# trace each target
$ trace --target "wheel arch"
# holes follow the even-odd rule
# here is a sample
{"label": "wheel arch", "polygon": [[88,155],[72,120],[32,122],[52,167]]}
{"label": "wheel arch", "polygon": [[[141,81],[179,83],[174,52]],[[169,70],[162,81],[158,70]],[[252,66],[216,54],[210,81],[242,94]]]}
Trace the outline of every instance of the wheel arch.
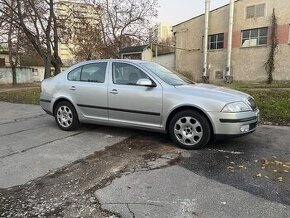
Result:
{"label": "wheel arch", "polygon": [[215,130],[214,127],[213,123],[208,114],[201,109],[195,106],[189,106],[183,105],[185,106],[180,106],[176,108],[172,111],[170,113],[166,121],[166,132],[168,132],[169,128],[170,121],[171,121],[174,116],[175,115],[179,112],[185,110],[193,110],[199,113],[205,117],[209,124],[211,129],[211,138],[214,137]]}
{"label": "wheel arch", "polygon": [[61,97],[57,99],[56,99],[53,104],[52,109],[52,113],[54,114],[57,104],[59,104],[61,102],[65,101],[70,103],[74,108],[77,113],[77,111],[75,106],[72,102],[72,101],[65,97]]}

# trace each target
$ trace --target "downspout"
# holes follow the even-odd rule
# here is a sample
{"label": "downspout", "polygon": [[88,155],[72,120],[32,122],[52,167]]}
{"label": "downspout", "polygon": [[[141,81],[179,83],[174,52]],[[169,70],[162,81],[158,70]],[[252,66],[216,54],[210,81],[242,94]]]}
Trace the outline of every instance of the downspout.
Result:
{"label": "downspout", "polygon": [[228,37],[228,41],[227,60],[226,73],[225,78],[225,82],[227,83],[231,83],[233,80],[231,69],[232,67],[232,45],[233,31],[234,13],[234,6],[235,0],[230,0],[230,5],[229,22]]}
{"label": "downspout", "polygon": [[210,0],[205,0],[205,25],[204,40],[203,44],[204,48],[203,47],[204,55],[203,70],[203,74],[202,78],[205,83],[207,83],[209,81],[208,70],[208,38],[209,22],[209,18],[210,4]]}

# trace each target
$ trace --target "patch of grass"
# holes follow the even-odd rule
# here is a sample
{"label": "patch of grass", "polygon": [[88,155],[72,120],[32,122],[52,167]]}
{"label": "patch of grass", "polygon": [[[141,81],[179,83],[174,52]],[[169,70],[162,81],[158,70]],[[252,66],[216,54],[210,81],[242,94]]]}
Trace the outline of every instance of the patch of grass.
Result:
{"label": "patch of grass", "polygon": [[40,92],[40,88],[38,87],[34,88],[27,88],[19,90],[16,90],[4,92],[0,92],[0,101],[3,101],[13,103],[33,104],[39,105]]}
{"label": "patch of grass", "polygon": [[282,125],[286,125],[289,126],[290,124],[290,90],[277,90],[273,89],[275,90],[243,90],[247,93],[253,96],[260,110],[261,119],[262,123],[265,122],[270,122],[274,124]]}
{"label": "patch of grass", "polygon": [[261,83],[257,83],[249,82],[248,83],[242,82],[234,82],[230,84],[219,84],[225,86],[226,86],[230,88],[237,89],[249,89],[247,88],[257,89],[262,88],[260,89],[283,88],[290,88],[290,81],[285,81],[287,82],[274,82],[271,84],[269,84],[265,82]]}
{"label": "patch of grass", "polygon": [[11,89],[15,88],[15,89],[19,88],[32,87],[40,87],[40,82],[35,82],[33,83],[23,83],[15,85],[9,84],[0,84],[0,89]]}

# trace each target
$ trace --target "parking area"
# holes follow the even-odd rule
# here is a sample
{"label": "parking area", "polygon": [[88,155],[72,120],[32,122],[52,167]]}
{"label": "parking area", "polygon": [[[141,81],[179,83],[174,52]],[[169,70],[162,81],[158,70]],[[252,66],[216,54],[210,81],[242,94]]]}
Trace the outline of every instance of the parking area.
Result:
{"label": "parking area", "polygon": [[88,125],[84,125],[76,132],[65,132],[60,130],[52,117],[45,114],[39,106],[0,102],[0,217],[189,217],[290,217],[290,211],[290,127],[261,126],[255,133],[242,138],[213,143],[200,151],[187,151],[177,148],[165,135],[125,129]]}
{"label": "parking area", "polygon": [[1,144],[0,149],[0,188],[7,188],[24,184],[29,181],[42,176],[77,160],[84,158],[89,155],[106,147],[122,141],[130,135],[130,132],[122,129],[113,131],[107,128],[98,128],[97,126],[83,127],[77,131],[73,132],[69,132],[61,131],[56,125],[53,118],[45,113],[39,106],[7,103],[1,101],[0,126],[0,140]]}

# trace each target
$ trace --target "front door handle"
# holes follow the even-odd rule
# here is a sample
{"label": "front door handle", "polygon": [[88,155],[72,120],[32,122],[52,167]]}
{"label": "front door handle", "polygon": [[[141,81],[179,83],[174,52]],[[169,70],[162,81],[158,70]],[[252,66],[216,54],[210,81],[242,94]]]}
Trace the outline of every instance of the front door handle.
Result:
{"label": "front door handle", "polygon": [[112,94],[118,94],[118,91],[115,89],[114,89],[109,92]]}
{"label": "front door handle", "polygon": [[72,91],[76,90],[76,87],[75,86],[71,86],[70,89],[70,90],[74,90]]}

